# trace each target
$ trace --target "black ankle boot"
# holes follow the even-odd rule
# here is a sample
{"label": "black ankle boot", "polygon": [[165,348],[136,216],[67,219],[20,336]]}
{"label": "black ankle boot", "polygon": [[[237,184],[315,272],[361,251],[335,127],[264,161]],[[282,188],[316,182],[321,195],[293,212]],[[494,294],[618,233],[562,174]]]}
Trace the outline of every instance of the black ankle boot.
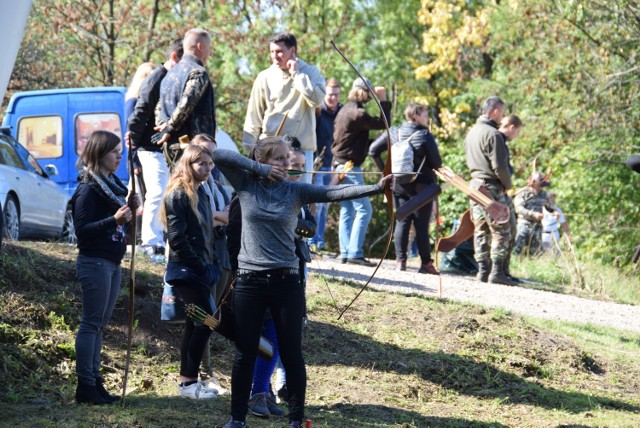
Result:
{"label": "black ankle boot", "polygon": [[101,376],[96,378],[96,388],[101,396],[102,397],[110,402],[115,402],[120,400],[120,396],[111,394],[105,389],[104,384],[104,380]]}
{"label": "black ankle boot", "polygon": [[97,405],[110,404],[111,402],[101,396],[96,386],[83,383],[80,381],[78,381],[75,398],[78,403],[88,403]]}
{"label": "black ankle boot", "polygon": [[478,272],[476,276],[477,280],[484,283],[488,282],[490,270],[491,268],[491,264],[490,260],[479,260],[477,261],[478,267]]}
{"label": "black ankle boot", "polygon": [[518,284],[505,274],[504,269],[504,261],[494,261],[491,272],[488,279],[489,283],[506,285],[510,286],[514,286]]}

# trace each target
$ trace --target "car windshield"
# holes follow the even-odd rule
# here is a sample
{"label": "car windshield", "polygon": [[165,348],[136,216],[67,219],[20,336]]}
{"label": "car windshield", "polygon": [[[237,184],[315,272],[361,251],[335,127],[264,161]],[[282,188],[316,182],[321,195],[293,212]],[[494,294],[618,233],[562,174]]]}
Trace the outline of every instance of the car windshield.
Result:
{"label": "car windshield", "polygon": [[26,169],[42,176],[46,176],[43,170],[36,160],[23,146],[18,143],[17,142],[14,146],[19,155],[23,162],[26,167]]}

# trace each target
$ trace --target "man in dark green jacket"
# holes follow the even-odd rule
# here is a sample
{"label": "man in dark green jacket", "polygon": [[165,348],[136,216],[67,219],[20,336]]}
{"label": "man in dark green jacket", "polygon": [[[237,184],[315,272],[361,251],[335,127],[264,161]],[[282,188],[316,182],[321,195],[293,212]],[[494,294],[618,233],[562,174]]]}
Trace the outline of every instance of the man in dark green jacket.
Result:
{"label": "man in dark green jacket", "polygon": [[[465,139],[466,160],[472,179],[470,184],[474,189],[485,188],[496,201],[506,205],[507,201],[506,191],[512,187],[508,151],[504,137],[498,130],[498,125],[502,120],[506,104],[497,96],[491,96],[483,103],[481,115]],[[509,285],[517,284],[505,274],[504,265],[508,251],[511,234],[509,223],[501,224],[496,223],[488,213],[477,203],[471,202],[472,218],[474,225],[474,242],[475,256],[479,268],[477,279],[481,281]]]}

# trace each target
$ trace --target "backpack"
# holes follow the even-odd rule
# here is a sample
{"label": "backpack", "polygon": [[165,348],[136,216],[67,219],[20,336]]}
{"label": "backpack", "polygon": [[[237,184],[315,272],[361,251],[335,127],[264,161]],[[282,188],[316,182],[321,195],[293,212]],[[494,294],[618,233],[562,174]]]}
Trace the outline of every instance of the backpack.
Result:
{"label": "backpack", "polygon": [[413,137],[420,131],[416,131],[407,138],[403,140],[399,139],[393,146],[391,157],[391,168],[392,172],[395,176],[396,182],[400,184],[407,184],[413,182],[417,176],[414,172],[414,150],[410,142]]}

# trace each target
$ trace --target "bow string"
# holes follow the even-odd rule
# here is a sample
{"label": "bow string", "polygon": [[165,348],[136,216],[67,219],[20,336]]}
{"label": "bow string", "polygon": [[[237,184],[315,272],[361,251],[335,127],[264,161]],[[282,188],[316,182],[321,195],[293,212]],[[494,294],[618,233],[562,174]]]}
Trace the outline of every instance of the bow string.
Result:
{"label": "bow string", "polygon": [[[384,252],[380,260],[368,280],[351,301],[339,314],[338,319],[340,319],[344,314],[353,304],[368,286],[380,267],[389,251],[393,237],[394,223],[394,209],[393,194],[391,188],[391,183],[386,183],[384,190],[384,194],[387,200],[387,208],[389,216],[389,221],[388,238]],[[382,175],[386,176],[392,173],[391,168],[391,151],[392,142],[389,124],[381,104],[373,89],[368,82],[355,66],[336,45],[332,39],[330,42],[332,46],[340,55],[344,60],[362,80],[379,109],[385,126],[387,137],[387,156]]]}

